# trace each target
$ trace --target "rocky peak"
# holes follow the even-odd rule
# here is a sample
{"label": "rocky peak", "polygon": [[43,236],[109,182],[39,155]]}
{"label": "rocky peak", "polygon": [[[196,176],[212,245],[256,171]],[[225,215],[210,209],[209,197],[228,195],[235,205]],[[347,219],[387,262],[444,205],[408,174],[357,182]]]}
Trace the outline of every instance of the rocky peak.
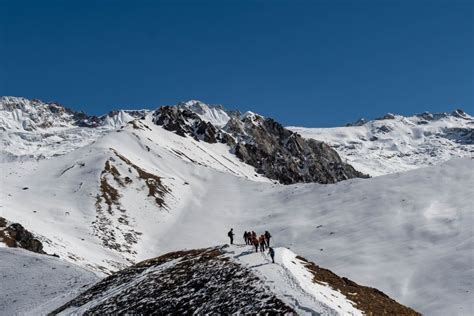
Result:
{"label": "rocky peak", "polygon": [[158,125],[163,126],[166,130],[173,131],[177,134],[184,137],[188,135],[193,137],[197,140],[203,140],[210,143],[214,143],[217,142],[216,136],[217,130],[212,124],[201,119],[197,114],[186,108],[181,108],[173,106],[165,106],[161,107],[153,113],[153,122]]}
{"label": "rocky peak", "polygon": [[472,119],[466,112],[461,109],[457,109],[452,112],[451,111],[451,115],[458,118],[467,119]]}
{"label": "rocky peak", "polygon": [[325,144],[317,141],[303,139],[300,135],[285,128],[279,123],[270,118],[265,118],[252,112],[248,112],[241,116],[230,117],[226,125],[222,127],[217,127],[212,124],[201,119],[201,117],[187,108],[166,106],[158,109],[153,115],[154,123],[183,137],[190,136],[197,140],[202,140],[210,143],[221,142],[227,144],[232,152],[244,162],[255,167],[257,172],[285,184],[304,182],[333,183],[355,177],[367,177],[350,166],[343,162],[335,151]]}

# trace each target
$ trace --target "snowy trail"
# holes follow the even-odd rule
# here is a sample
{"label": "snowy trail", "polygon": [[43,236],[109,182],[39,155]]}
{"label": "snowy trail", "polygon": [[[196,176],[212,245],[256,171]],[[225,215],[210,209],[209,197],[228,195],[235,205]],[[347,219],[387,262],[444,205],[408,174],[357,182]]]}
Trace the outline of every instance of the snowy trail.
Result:
{"label": "snowy trail", "polygon": [[232,259],[237,261],[250,269],[258,276],[265,281],[266,285],[282,300],[296,310],[298,314],[309,315],[362,315],[362,312],[351,305],[347,297],[329,287],[313,282],[311,273],[306,269],[301,261],[297,259],[294,253],[288,249],[282,247],[274,248],[275,252],[275,263],[272,262],[268,253],[256,252],[253,246],[241,245],[233,245],[227,250]]}

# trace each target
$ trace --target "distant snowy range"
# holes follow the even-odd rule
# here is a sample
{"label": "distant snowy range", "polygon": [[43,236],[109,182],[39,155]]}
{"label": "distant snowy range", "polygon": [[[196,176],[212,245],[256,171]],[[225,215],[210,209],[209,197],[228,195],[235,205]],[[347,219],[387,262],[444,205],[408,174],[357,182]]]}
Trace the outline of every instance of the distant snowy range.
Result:
{"label": "distant snowy range", "polygon": [[[151,110],[118,110],[98,117],[75,111],[58,104],[16,97],[0,97],[0,315],[87,314],[286,314],[339,315],[474,315],[474,245],[473,241],[474,183],[474,118],[460,109],[444,113],[424,113],[408,116],[389,114],[374,120],[360,120],[343,127],[327,128],[285,127],[276,121],[252,112],[241,113],[194,100]],[[255,246],[245,245],[242,234],[249,229],[261,234],[267,230],[272,234],[271,243],[275,251],[275,265],[267,252],[255,252]],[[229,245],[227,234],[231,227],[236,234],[234,245]]]}

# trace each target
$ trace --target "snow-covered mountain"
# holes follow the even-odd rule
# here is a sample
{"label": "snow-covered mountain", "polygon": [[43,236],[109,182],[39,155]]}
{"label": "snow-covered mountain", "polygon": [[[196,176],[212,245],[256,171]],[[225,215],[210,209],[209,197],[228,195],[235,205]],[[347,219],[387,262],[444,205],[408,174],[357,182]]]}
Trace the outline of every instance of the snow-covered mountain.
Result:
{"label": "snow-covered mountain", "polygon": [[432,114],[427,112],[409,117],[405,117],[400,115],[388,114],[381,118],[369,121],[361,119],[355,123],[345,127],[327,128],[313,128],[289,127],[289,129],[300,134],[306,138],[310,138],[325,142],[331,145],[344,159],[358,170],[373,176],[381,175],[414,169],[427,166],[435,165],[450,159],[474,155],[474,118],[460,109],[449,113]]}
{"label": "snow-covered mountain", "polygon": [[[226,113],[231,117],[223,127],[216,126],[190,110],[177,108],[175,117],[163,115],[163,110],[146,113],[118,128],[68,126],[64,127],[41,127],[37,138],[31,142],[43,142],[44,131],[84,129],[95,137],[72,147],[65,138],[58,146],[37,146],[46,153],[42,159],[22,159],[30,154],[28,145],[23,149],[12,142],[3,147],[1,168],[0,216],[22,225],[42,242],[44,251],[99,274],[114,272],[143,260],[181,249],[204,248],[225,243],[227,230],[231,227],[239,234],[250,229],[259,232],[270,229],[277,247],[286,247],[303,256],[359,283],[376,287],[403,304],[430,315],[456,314],[463,315],[472,309],[472,256],[474,249],[472,237],[473,173],[474,161],[469,158],[457,159],[427,168],[369,179],[353,178],[331,184],[307,183],[282,184],[266,176],[268,171],[257,173],[259,166],[288,168],[294,160],[312,159],[314,165],[321,159],[334,159],[320,164],[330,173],[339,162],[331,149],[319,154],[308,142],[257,114]],[[234,149],[241,142],[256,147],[253,164]],[[273,163],[263,153],[276,153],[286,158]],[[6,127],[1,137],[11,137],[13,130]],[[2,118],[12,111],[5,109]]]}
{"label": "snow-covered mountain", "polygon": [[0,162],[16,160],[22,160],[41,159],[64,154],[93,142],[106,133],[114,129],[119,128],[131,120],[145,116],[150,111],[146,110],[130,111],[125,110],[115,111],[99,117],[87,115],[81,112],[76,112],[57,103],[46,103],[39,100],[31,100],[19,97],[0,97]]}
{"label": "snow-covered mountain", "polygon": [[212,123],[204,121],[195,113],[187,109],[182,109],[178,107],[165,106],[156,110],[153,114],[153,123],[184,137],[190,136],[198,141],[202,141],[212,144],[220,142],[227,145],[230,152],[235,154],[242,161],[254,167],[257,173],[285,184],[304,182],[333,183],[357,177],[368,177],[342,161],[337,152],[322,142],[304,139],[297,134],[290,131],[274,120],[257,115],[247,113],[241,116],[232,116],[222,128],[215,127]]}

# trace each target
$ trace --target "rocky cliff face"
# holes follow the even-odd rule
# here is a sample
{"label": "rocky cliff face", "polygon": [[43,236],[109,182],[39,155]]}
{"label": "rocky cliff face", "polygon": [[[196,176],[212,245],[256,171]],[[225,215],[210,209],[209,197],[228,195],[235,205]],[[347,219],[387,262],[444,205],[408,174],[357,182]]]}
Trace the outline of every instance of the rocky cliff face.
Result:
{"label": "rocky cliff face", "polygon": [[357,171],[350,165],[342,161],[337,152],[324,143],[313,140],[306,140],[299,135],[285,128],[277,122],[270,118],[265,118],[253,113],[231,116],[225,125],[220,128],[209,122],[204,121],[199,115],[185,108],[167,106],[160,108],[154,112],[154,123],[183,137],[189,136],[209,143],[221,142],[228,145],[232,151],[244,162],[255,167],[257,172],[271,179],[277,180],[284,184],[304,182],[332,183],[353,178],[367,176]]}

